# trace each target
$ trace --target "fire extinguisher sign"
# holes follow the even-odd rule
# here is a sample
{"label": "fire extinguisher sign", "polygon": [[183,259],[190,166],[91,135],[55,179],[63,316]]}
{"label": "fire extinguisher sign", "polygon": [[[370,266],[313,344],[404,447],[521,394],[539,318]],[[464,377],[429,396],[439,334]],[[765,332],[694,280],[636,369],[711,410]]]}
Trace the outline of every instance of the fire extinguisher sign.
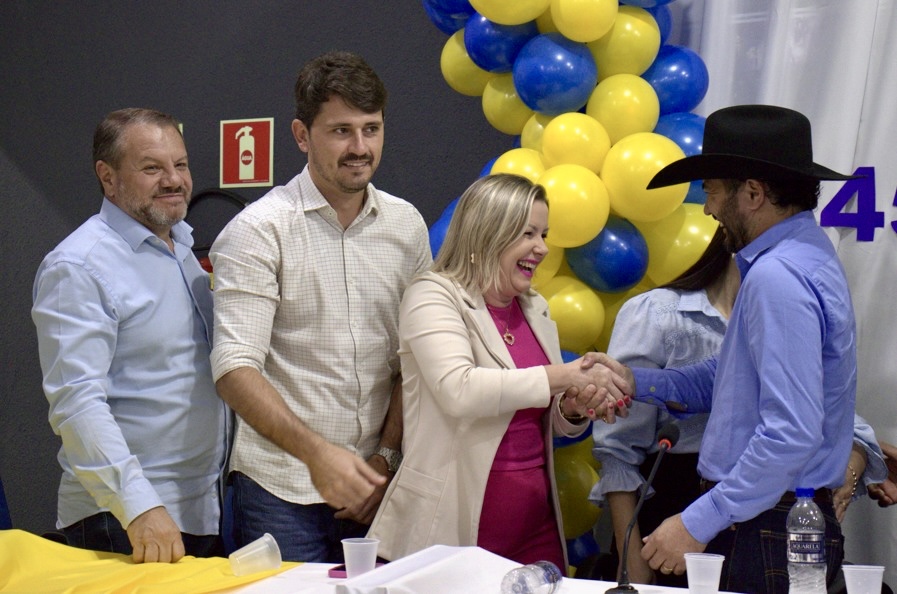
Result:
{"label": "fire extinguisher sign", "polygon": [[258,118],[260,119],[226,120],[220,122],[220,188],[273,186],[273,118]]}

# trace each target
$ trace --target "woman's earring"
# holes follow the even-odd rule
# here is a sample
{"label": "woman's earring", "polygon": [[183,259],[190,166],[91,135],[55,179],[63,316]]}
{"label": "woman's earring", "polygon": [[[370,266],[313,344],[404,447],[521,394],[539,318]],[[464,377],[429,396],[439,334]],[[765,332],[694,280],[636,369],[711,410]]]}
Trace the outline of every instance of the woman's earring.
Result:
{"label": "woman's earring", "polygon": [[471,253],[470,256],[470,262],[471,264],[475,264],[475,257],[474,253]]}

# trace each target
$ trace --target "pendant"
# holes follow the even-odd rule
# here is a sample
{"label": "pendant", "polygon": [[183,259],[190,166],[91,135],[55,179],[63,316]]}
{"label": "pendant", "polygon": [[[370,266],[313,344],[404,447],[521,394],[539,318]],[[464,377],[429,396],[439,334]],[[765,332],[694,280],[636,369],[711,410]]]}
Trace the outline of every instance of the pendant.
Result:
{"label": "pendant", "polygon": [[515,341],[515,337],[511,334],[509,330],[506,329],[506,330],[502,337],[505,342],[510,346],[514,345]]}

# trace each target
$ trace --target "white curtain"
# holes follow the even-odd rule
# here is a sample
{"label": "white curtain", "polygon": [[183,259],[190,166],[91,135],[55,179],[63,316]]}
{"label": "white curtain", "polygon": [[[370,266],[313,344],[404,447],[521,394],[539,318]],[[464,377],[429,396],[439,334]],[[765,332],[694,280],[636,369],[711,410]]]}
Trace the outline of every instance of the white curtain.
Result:
{"label": "white curtain", "polygon": [[[857,411],[869,421],[879,438],[897,444],[897,222],[897,195],[897,9],[893,0],[676,0],[670,4],[675,30],[669,42],[690,46],[702,56],[710,72],[710,89],[696,112],[705,115],[725,105],[763,103],[790,107],[807,115],[813,126],[814,161],[848,174],[858,167],[875,168],[875,209],[884,213],[884,227],[875,230],[873,241],[858,241],[855,228],[827,227],[847,270],[857,317],[859,373]],[[848,561],[859,564],[885,564],[885,582],[897,587],[897,507],[880,509],[866,497],[849,508],[844,527]],[[818,215],[842,183],[825,182]],[[846,210],[855,209],[855,196]]]}

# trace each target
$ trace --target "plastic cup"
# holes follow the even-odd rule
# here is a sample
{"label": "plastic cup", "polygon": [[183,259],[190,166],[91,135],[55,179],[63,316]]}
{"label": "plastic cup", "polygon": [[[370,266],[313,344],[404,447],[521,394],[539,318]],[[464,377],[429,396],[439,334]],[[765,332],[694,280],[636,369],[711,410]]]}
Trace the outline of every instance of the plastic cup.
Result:
{"label": "plastic cup", "polygon": [[881,594],[882,588],[884,566],[860,565],[842,565],[847,590],[847,594]]}
{"label": "plastic cup", "polygon": [[716,594],[719,590],[719,584],[722,566],[725,558],[723,555],[703,553],[685,553],[685,559],[689,594]]}
{"label": "plastic cup", "polygon": [[361,575],[374,569],[376,562],[379,540],[371,538],[347,538],[342,540],[347,578],[352,578]]}
{"label": "plastic cup", "polygon": [[263,536],[228,555],[230,563],[234,575],[240,576],[262,571],[277,569],[281,566],[281,554],[276,541],[271,534],[265,532]]}

